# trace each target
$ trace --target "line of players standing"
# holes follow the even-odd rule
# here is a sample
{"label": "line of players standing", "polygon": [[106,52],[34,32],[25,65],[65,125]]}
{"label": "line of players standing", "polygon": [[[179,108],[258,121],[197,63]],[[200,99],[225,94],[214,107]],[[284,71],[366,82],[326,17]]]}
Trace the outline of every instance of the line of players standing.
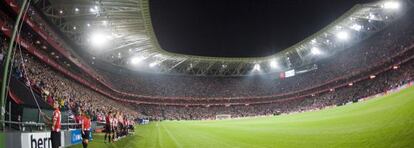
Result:
{"label": "line of players standing", "polygon": [[[128,135],[129,131],[134,131],[133,121],[128,119],[127,117],[118,112],[114,114],[110,111],[105,118],[105,137],[104,142],[106,142],[107,138],[109,143],[113,142],[119,138]],[[52,129],[51,131],[52,147],[56,148],[60,147],[60,139],[61,117],[61,113],[59,107],[59,105],[56,101],[53,106],[55,109],[51,118],[43,112],[40,113],[43,117],[46,124],[50,125]],[[83,148],[87,148],[89,143],[89,137],[91,133],[91,116],[85,112],[80,108],[80,114],[76,117],[77,123],[81,123],[82,141]]]}
{"label": "line of players standing", "polygon": [[129,131],[134,131],[133,122],[119,112],[113,113],[111,111],[106,115],[105,120],[105,133],[104,142],[106,143],[108,138],[108,142],[110,143],[115,141],[121,137],[128,135]]}

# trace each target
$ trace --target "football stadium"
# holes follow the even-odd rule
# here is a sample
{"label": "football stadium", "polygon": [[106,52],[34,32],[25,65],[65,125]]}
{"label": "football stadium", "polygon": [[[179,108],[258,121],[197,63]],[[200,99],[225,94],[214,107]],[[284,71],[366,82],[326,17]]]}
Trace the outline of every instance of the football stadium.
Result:
{"label": "football stadium", "polygon": [[414,146],[414,0],[263,0],[257,1],[249,0],[70,0],[0,0],[0,148],[176,148],[235,148],[304,147],[389,147],[406,148]]}

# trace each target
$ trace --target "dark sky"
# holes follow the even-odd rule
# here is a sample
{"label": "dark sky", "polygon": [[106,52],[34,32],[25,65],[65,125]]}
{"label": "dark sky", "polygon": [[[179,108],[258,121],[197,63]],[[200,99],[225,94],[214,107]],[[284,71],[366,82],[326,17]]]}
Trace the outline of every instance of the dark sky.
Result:
{"label": "dark sky", "polygon": [[363,3],[374,0],[151,0],[150,5],[151,15],[154,29],[160,44],[163,49],[173,52],[197,55],[212,56],[235,57],[251,57],[264,56],[275,53],[293,45],[321,29],[358,3]]}

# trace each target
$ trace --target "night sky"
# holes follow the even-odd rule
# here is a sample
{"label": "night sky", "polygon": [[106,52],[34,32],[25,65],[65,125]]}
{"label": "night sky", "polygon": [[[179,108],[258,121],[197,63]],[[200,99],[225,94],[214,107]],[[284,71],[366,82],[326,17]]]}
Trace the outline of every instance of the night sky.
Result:
{"label": "night sky", "polygon": [[355,4],[368,2],[374,0],[151,0],[150,3],[151,16],[155,32],[162,48],[168,51],[187,54],[210,56],[235,57],[253,57],[270,55],[291,46],[316,32],[333,21],[355,5]]}

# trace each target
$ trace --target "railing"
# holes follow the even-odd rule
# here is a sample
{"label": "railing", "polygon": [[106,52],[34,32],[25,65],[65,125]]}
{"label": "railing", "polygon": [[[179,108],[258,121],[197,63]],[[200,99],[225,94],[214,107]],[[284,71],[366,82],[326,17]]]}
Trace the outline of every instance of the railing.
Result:
{"label": "railing", "polygon": [[[30,122],[32,121],[27,122],[9,121],[1,121],[0,119],[0,123],[2,123],[6,124],[5,129],[2,131],[23,131],[21,132],[30,131],[45,131],[49,129],[49,125],[48,125],[44,123]],[[75,129],[79,129],[81,128],[81,124],[77,123],[61,123],[62,128],[60,129],[64,130]]]}

